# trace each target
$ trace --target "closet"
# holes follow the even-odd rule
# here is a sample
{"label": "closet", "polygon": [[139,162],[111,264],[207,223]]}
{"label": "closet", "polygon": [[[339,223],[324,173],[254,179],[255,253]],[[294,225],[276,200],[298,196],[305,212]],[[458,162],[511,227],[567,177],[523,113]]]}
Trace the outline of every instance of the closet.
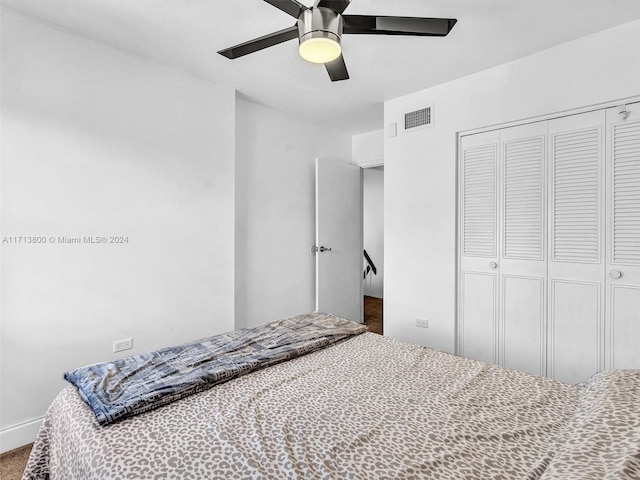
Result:
{"label": "closet", "polygon": [[459,148],[458,250],[459,254],[457,348],[460,355],[572,383],[583,381],[597,371],[612,368],[640,368],[640,102],[475,134],[461,136]]}

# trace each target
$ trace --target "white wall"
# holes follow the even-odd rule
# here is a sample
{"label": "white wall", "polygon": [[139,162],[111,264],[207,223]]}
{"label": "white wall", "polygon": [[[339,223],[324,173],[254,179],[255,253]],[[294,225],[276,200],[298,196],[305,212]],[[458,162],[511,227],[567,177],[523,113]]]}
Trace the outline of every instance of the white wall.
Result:
{"label": "white wall", "polygon": [[[61,376],[68,369],[234,329],[234,92],[29,19],[9,10],[2,11],[2,120],[1,237],[30,236],[128,236],[128,244],[1,244],[1,383],[0,438],[2,451],[33,441],[38,421],[55,395],[66,385]],[[134,349],[116,355],[111,352],[113,340],[134,336]]]}
{"label": "white wall", "polygon": [[376,275],[370,272],[364,285],[364,294],[383,299],[384,275],[384,171],[372,168],[364,168],[363,173],[363,229],[364,247],[378,270]]}
{"label": "white wall", "polygon": [[384,129],[377,130],[355,135],[352,138],[352,162],[355,164],[364,168],[374,166],[379,166],[384,164]]}
{"label": "white wall", "polygon": [[315,158],[325,158],[343,162],[351,162],[351,136],[288,116],[275,110],[238,98],[236,105],[236,272],[235,312],[237,328],[255,325],[287,316],[313,311],[315,307],[315,256],[311,254],[311,247],[315,242]]}
{"label": "white wall", "polygon": [[[434,103],[434,127],[385,139],[385,334],[453,353],[455,336],[456,214],[456,158],[457,132],[550,114],[640,95],[640,59],[632,46],[640,45],[640,20],[616,27],[486,71],[385,103],[385,126],[402,120],[404,114],[423,104]],[[429,319],[429,329],[415,328],[417,317]]]}

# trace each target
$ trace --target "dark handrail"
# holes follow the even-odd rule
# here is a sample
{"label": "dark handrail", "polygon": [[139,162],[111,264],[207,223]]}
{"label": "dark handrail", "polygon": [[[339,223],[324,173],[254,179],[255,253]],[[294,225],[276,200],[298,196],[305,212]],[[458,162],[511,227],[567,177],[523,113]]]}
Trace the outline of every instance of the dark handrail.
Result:
{"label": "dark handrail", "polygon": [[370,257],[366,251],[365,249],[364,251],[364,256],[367,261],[367,262],[374,274],[375,275],[377,275],[377,269],[375,265]]}

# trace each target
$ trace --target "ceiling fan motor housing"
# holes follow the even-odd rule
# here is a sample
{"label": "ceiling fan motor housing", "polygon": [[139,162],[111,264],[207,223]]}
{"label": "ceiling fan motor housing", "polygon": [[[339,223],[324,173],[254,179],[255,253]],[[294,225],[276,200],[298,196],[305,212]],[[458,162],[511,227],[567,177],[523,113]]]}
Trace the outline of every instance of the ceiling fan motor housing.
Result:
{"label": "ceiling fan motor housing", "polygon": [[312,38],[328,38],[333,40],[340,44],[341,36],[343,32],[343,20],[341,15],[329,8],[319,7],[315,7],[302,12],[298,19],[299,43],[301,44],[305,41]]}

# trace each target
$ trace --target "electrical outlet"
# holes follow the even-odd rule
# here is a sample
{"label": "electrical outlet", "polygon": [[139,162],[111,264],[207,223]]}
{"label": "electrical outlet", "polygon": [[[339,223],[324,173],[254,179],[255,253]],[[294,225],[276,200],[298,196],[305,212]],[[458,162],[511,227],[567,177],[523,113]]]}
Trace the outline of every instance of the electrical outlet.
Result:
{"label": "electrical outlet", "polygon": [[416,326],[418,327],[425,328],[429,328],[428,320],[426,319],[422,319],[418,318],[417,320],[416,318]]}
{"label": "electrical outlet", "polygon": [[113,343],[113,351],[114,353],[119,352],[133,348],[133,340],[132,338],[128,338],[126,339],[118,340]]}

